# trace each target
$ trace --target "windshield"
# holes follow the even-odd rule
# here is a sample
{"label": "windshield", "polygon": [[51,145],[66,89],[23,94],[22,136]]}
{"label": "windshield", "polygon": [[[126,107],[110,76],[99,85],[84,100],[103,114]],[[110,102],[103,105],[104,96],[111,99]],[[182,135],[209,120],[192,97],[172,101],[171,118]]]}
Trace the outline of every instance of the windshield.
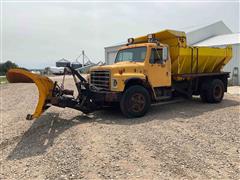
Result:
{"label": "windshield", "polygon": [[115,61],[115,63],[125,61],[142,62],[144,61],[146,54],[146,47],[136,47],[138,48],[133,48],[125,49],[118,51]]}

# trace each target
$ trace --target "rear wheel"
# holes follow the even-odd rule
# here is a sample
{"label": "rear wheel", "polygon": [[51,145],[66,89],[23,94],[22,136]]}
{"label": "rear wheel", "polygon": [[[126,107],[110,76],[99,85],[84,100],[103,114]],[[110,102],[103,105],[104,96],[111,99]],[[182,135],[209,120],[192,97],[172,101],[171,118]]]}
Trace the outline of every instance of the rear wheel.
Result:
{"label": "rear wheel", "polygon": [[200,94],[202,101],[205,101],[209,103],[217,103],[222,101],[224,94],[224,86],[223,82],[219,79],[214,79],[207,83],[204,83]]}
{"label": "rear wheel", "polygon": [[131,118],[136,117],[140,117],[145,115],[148,110],[150,106],[150,97],[148,91],[143,87],[138,85],[134,85],[134,86],[128,88],[124,93],[121,99],[120,103],[120,107],[123,114],[127,117]]}

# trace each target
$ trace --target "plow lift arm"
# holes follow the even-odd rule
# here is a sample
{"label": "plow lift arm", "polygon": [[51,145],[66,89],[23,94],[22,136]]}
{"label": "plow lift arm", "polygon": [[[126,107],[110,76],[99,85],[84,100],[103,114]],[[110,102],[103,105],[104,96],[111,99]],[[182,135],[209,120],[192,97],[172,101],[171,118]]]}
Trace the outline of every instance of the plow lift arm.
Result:
{"label": "plow lift arm", "polygon": [[90,86],[86,79],[82,77],[80,73],[71,67],[67,65],[64,72],[64,76],[67,71],[71,73],[73,77],[78,93],[76,99],[73,95],[73,91],[72,90],[64,89],[65,88],[59,86],[55,81],[55,84],[53,90],[53,97],[51,101],[52,105],[64,108],[66,107],[75,109],[83,112],[84,113],[89,113],[97,109],[97,105],[95,104],[93,96],[93,92],[94,90],[98,90],[95,86]]}
{"label": "plow lift arm", "polygon": [[26,118],[28,120],[32,120],[32,119],[40,117],[41,114],[52,105],[64,108],[67,107],[75,109],[83,112],[84,113],[88,113],[94,111],[98,106],[94,103],[94,99],[92,96],[92,90],[98,90],[96,87],[90,86],[88,82],[81,76],[79,72],[69,66],[65,68],[64,75],[65,77],[65,73],[70,71],[74,79],[78,92],[76,99],[73,95],[74,94],[73,90],[64,89],[64,86],[60,87],[56,81],[54,82],[48,77],[32,73],[26,70],[22,69],[11,69],[8,71],[6,76],[8,81],[11,83],[34,83],[37,87],[39,92],[39,96],[37,105],[33,114],[28,114]]}

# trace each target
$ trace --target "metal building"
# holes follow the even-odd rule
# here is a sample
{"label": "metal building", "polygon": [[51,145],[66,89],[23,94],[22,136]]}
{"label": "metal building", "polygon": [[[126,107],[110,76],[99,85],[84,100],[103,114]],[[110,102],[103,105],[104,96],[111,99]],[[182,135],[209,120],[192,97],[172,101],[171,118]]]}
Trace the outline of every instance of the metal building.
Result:
{"label": "metal building", "polygon": [[56,67],[63,67],[70,66],[71,62],[63,58],[61,59],[60,60],[56,62]]}
{"label": "metal building", "polygon": [[113,64],[116,57],[116,56],[118,49],[125,45],[126,45],[127,41],[125,42],[120,43],[107,47],[105,47],[105,63],[108,64]]}
{"label": "metal building", "polygon": [[[240,85],[240,51],[240,34],[238,33],[233,33],[222,21],[218,21],[218,22],[207,24],[202,25],[189,28],[183,28],[178,30],[180,30],[186,32],[187,40],[188,45],[197,46],[210,46],[223,47],[227,45],[233,45],[233,59],[224,67],[224,71],[226,71],[231,72],[230,77],[230,84],[235,85]],[[112,46],[106,47],[105,48],[105,62],[106,64],[110,64],[114,63],[114,62],[118,49],[127,43],[126,40],[125,42],[116,44]]]}
{"label": "metal building", "polygon": [[77,69],[82,67],[82,64],[78,62],[73,62],[72,61],[71,66],[73,69]]}

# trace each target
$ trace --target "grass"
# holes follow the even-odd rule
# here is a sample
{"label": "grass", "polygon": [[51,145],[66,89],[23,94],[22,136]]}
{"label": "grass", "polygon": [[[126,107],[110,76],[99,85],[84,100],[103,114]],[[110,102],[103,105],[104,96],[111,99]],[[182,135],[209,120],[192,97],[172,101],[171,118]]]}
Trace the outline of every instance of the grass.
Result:
{"label": "grass", "polygon": [[8,83],[8,82],[5,76],[1,76],[0,79],[0,84],[3,84]]}

